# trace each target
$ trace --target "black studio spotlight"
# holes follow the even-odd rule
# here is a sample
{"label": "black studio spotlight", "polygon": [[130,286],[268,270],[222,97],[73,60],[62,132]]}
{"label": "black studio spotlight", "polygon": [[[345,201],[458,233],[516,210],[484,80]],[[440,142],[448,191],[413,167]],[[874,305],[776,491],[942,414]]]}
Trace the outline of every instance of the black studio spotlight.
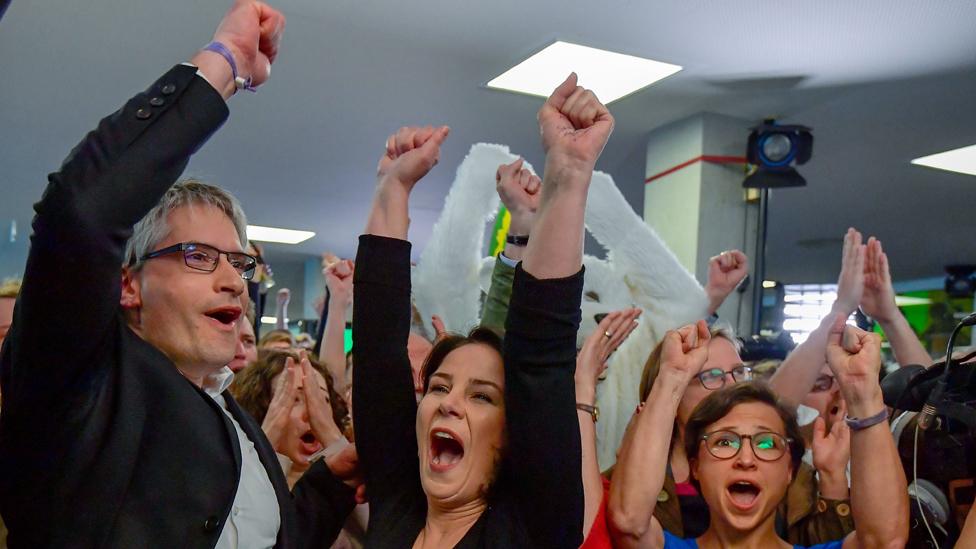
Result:
{"label": "black studio spotlight", "polygon": [[779,125],[772,119],[766,119],[761,125],[751,128],[747,149],[747,161],[755,167],[743,182],[743,188],[773,188],[806,186],[806,181],[793,166],[805,164],[811,157],[813,141],[810,127],[798,125]]}

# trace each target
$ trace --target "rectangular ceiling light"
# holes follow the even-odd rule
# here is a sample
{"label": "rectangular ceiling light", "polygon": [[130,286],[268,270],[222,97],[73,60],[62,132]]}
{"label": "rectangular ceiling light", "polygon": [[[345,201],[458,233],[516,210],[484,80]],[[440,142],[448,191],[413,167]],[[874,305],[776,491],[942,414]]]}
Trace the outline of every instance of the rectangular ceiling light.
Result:
{"label": "rectangular ceiling light", "polygon": [[579,85],[592,90],[601,101],[607,104],[628,95],[682,70],[681,66],[560,41],[557,41],[489,82],[487,87],[546,97],[572,72],[577,72]]}
{"label": "rectangular ceiling light", "polygon": [[969,146],[960,148],[915,159],[910,162],[913,164],[924,166],[971,175],[976,175],[976,145]]}
{"label": "rectangular ceiling light", "polygon": [[313,232],[252,225],[247,225],[247,236],[249,240],[290,244],[297,244],[309,239],[316,234]]}

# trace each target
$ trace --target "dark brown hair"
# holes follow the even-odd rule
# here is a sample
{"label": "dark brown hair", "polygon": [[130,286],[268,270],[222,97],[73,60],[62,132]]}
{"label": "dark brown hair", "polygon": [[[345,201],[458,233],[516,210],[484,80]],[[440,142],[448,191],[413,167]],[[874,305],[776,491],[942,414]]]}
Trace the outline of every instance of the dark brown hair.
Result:
{"label": "dark brown hair", "polygon": [[[743,404],[756,402],[768,405],[775,410],[785,425],[785,437],[791,440],[788,447],[794,479],[801,464],[805,448],[802,436],[793,410],[782,403],[765,382],[759,381],[737,383],[712,392],[695,407],[685,427],[684,437],[685,451],[689,461],[697,459],[699,445],[706,428],[728,415],[734,407]],[[693,474],[690,480],[700,492],[700,487]]]}
{"label": "dark brown hair", "polygon": [[[237,403],[261,425],[266,415],[273,395],[273,379],[284,370],[287,358],[299,360],[299,354],[288,351],[264,349],[259,351],[258,360],[237,374],[230,389]],[[315,370],[322,374],[326,381],[333,417],[337,426],[346,434],[348,423],[348,410],[341,396],[335,392],[331,375],[319,362],[309,357],[310,362]]]}
{"label": "dark brown hair", "polygon": [[424,394],[428,390],[431,377],[439,368],[448,354],[461,347],[471,344],[480,344],[488,346],[502,356],[502,340],[500,335],[492,329],[484,327],[475,327],[467,335],[455,334],[447,334],[438,339],[425,360],[421,370],[421,375],[423,382]]}

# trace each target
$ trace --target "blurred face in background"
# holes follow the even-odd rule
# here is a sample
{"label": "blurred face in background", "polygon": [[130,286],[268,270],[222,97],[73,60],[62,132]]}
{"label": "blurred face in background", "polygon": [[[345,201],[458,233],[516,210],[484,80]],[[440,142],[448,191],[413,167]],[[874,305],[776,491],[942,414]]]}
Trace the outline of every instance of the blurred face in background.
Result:
{"label": "blurred face in background", "polygon": [[237,346],[234,359],[227,365],[231,370],[236,373],[257,361],[257,344],[254,333],[253,328],[246,318],[239,319],[239,328],[240,332],[238,346]]}
{"label": "blurred face in background", "polygon": [[[300,382],[302,390],[298,391],[296,395],[296,405],[292,408],[287,429],[287,434],[284,446],[280,452],[290,458],[293,463],[293,470],[304,470],[308,468],[308,458],[324,447],[322,442],[318,440],[312,432],[305,395],[305,391],[320,391],[324,397],[326,403],[331,404],[330,394],[325,380],[321,373],[315,370],[313,380],[305,379]],[[278,387],[284,372],[275,376],[272,380],[272,387]],[[331,417],[331,409],[328,416]]]}
{"label": "blurred face in background", "polygon": [[814,385],[802,402],[802,404],[814,409],[825,419],[829,419],[843,403],[843,399],[839,389],[839,385],[835,380],[832,372],[825,362]]}

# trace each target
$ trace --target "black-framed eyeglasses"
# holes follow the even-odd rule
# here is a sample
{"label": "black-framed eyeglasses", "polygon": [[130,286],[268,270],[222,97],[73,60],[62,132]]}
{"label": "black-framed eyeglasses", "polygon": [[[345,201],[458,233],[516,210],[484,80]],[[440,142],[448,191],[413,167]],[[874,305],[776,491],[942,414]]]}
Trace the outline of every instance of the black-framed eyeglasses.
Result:
{"label": "black-framed eyeglasses", "polygon": [[757,458],[763,461],[775,461],[781,458],[786,452],[793,440],[773,432],[761,432],[750,435],[741,435],[733,431],[721,430],[702,435],[702,439],[708,452],[715,458],[723,460],[731,459],[738,455],[742,446],[742,439],[749,439],[753,453]]}
{"label": "black-framed eyeglasses", "polygon": [[818,377],[815,382],[811,389],[811,392],[817,393],[829,391],[833,387],[835,379],[833,375],[825,374]]}
{"label": "black-framed eyeglasses", "polygon": [[192,242],[183,242],[144,255],[140,260],[147,260],[174,253],[182,252],[185,263],[188,267],[205,272],[215,272],[221,255],[225,255],[229,263],[240,275],[245,280],[250,280],[254,275],[257,263],[256,258],[248,254],[240,252],[228,252],[220,250],[210,245]]}
{"label": "black-framed eyeglasses", "polygon": [[701,372],[696,376],[704,388],[708,390],[715,390],[720,389],[725,386],[727,380],[727,376],[731,374],[735,382],[751,381],[753,377],[752,367],[741,364],[728,371],[717,368],[709,369]]}

